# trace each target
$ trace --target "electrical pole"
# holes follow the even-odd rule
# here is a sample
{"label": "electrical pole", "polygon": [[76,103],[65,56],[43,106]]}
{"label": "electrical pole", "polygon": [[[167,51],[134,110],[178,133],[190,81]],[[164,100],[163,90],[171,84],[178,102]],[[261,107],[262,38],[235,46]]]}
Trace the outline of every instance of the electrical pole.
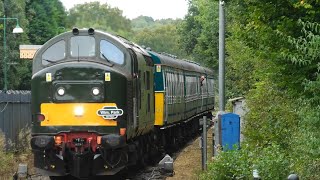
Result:
{"label": "electrical pole", "polygon": [[219,2],[219,110],[221,111],[225,111],[225,15],[224,8],[225,4],[223,0],[222,2],[221,0]]}
{"label": "electrical pole", "polygon": [[7,91],[7,63],[6,58],[7,60],[6,53],[6,18],[4,15],[3,20],[3,42],[4,56],[3,65],[4,81],[4,91]]}
{"label": "electrical pole", "polygon": [[219,0],[219,112],[214,123],[214,129],[212,133],[213,156],[218,155],[218,148],[221,144],[221,117],[218,117],[223,114],[225,110],[225,13],[224,9],[225,3],[223,0]]}

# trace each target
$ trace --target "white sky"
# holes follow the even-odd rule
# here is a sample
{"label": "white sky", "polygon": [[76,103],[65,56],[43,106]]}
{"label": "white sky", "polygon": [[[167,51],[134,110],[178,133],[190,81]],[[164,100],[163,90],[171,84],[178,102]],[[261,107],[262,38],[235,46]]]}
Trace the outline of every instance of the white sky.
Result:
{"label": "white sky", "polygon": [[161,19],[172,18],[174,19],[179,18],[183,18],[187,14],[188,6],[187,0],[61,0],[64,6],[68,9],[72,8],[76,4],[82,4],[86,2],[100,1],[101,4],[108,3],[112,7],[117,7],[123,11],[123,15],[130,19],[136,18],[140,15],[149,16],[154,18],[152,19]]}

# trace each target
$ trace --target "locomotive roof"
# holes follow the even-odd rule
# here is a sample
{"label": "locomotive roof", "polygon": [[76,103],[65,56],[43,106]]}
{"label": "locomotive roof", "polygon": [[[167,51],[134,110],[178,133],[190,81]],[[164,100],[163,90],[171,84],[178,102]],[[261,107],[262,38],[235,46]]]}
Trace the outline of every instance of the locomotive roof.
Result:
{"label": "locomotive roof", "polygon": [[145,56],[150,56],[145,50],[136,44],[135,44],[120,36],[113,35],[109,33],[97,30],[96,31],[95,29],[93,34],[89,34],[89,29],[76,29],[78,30],[77,34],[73,34],[73,30],[58,35],[49,40],[43,45],[42,45],[40,49],[35,53],[34,58],[33,70],[33,74],[46,67],[40,63],[41,59],[40,55],[47,49],[55,43],[61,40],[67,40],[71,37],[75,36],[92,35],[104,36],[106,37],[113,42],[117,44],[124,49],[131,49],[144,55]]}
{"label": "locomotive roof", "polygon": [[148,52],[152,57],[154,61],[155,64],[159,64],[164,65],[169,67],[173,67],[175,68],[184,70],[189,71],[193,71],[201,73],[205,73],[208,74],[213,75],[213,71],[210,69],[202,66],[198,63],[191,61],[178,59],[171,55],[158,53],[153,51],[148,51]]}

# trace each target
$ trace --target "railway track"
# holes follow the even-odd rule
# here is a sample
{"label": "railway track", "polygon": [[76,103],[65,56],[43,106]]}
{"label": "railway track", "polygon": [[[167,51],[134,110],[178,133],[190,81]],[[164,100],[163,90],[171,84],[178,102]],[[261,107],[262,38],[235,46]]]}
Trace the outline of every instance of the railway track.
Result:
{"label": "railway track", "polygon": [[[158,163],[165,155],[166,154],[163,154],[152,158],[152,162],[148,162],[148,163],[145,167],[137,166],[129,167],[121,171],[117,174],[112,176],[99,176],[93,177],[86,180],[165,180],[166,178],[174,175],[174,173],[165,173],[161,168]],[[182,143],[179,147],[181,148],[171,149],[171,153],[168,154],[175,160],[179,155],[187,146],[195,141],[199,136],[197,135],[191,139],[184,143]],[[34,180],[50,180],[50,178],[46,176],[33,175],[27,179]],[[64,179],[71,180],[77,180],[77,178],[72,177],[68,177]]]}

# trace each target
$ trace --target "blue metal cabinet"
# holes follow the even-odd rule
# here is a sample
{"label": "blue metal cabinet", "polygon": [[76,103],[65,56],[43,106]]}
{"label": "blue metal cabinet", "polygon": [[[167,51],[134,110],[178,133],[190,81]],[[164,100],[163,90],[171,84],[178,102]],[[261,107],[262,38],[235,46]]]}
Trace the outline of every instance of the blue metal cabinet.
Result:
{"label": "blue metal cabinet", "polygon": [[240,116],[236,114],[230,113],[226,113],[228,114],[223,114],[221,118],[221,144],[223,148],[223,150],[232,150],[236,147],[234,147],[236,144],[237,150],[240,146]]}

